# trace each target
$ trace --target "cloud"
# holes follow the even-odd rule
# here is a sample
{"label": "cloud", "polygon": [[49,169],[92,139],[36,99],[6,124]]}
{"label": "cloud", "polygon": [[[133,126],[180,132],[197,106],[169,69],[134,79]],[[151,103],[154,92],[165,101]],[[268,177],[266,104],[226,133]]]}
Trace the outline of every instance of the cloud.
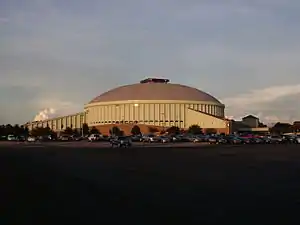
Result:
{"label": "cloud", "polygon": [[33,117],[33,120],[43,120],[57,117],[67,115],[74,114],[83,111],[83,105],[80,104],[75,102],[65,101],[61,100],[42,97],[41,98],[37,98],[34,100],[34,104],[40,109],[38,113]]}
{"label": "cloud", "polygon": [[266,122],[274,122],[279,121],[292,122],[299,119],[300,113],[298,106],[300,102],[300,84],[293,84],[295,85],[290,85],[274,86],[266,88],[253,90],[251,92],[223,99],[223,101],[227,107],[227,113],[235,117],[236,118],[240,118],[246,114],[252,113],[259,117]]}
{"label": "cloud", "polygon": [[254,104],[260,104],[273,102],[281,98],[294,95],[300,94],[300,83],[295,85],[275,86],[266,88],[259,90],[254,90],[249,93],[245,94],[242,94],[236,97],[224,99],[224,103],[225,101],[228,106],[234,105],[242,107],[246,106],[250,106]]}
{"label": "cloud", "polygon": [[0,17],[0,24],[4,23],[2,24],[7,23],[9,22],[9,19],[4,17]]}
{"label": "cloud", "polygon": [[52,118],[56,117],[55,116],[55,114],[56,110],[52,108],[48,108],[44,109],[39,112],[38,113],[34,118],[33,121],[41,121],[46,120]]}

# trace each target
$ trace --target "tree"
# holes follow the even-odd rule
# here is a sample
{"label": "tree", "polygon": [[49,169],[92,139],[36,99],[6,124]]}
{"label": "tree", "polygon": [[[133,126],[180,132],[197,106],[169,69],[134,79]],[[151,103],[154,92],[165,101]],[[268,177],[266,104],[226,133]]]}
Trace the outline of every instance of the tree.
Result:
{"label": "tree", "polygon": [[150,127],[148,128],[150,133],[155,133],[159,131],[156,127]]}
{"label": "tree", "polygon": [[29,128],[26,126],[24,129],[24,136],[28,136],[30,132],[29,133]]}
{"label": "tree", "polygon": [[32,136],[36,137],[41,136],[41,129],[39,128],[33,128],[30,133]]}
{"label": "tree", "polygon": [[124,134],[124,132],[120,130],[120,128],[116,126],[115,126],[111,128],[110,133],[112,135],[119,136],[123,136]]}
{"label": "tree", "polygon": [[44,134],[45,135],[52,135],[54,133],[48,125],[46,128],[43,128],[44,132],[43,130]]}
{"label": "tree", "polygon": [[287,123],[281,123],[279,122],[277,123],[270,129],[271,133],[280,134],[286,133],[290,133],[293,132],[293,126],[291,124]]}
{"label": "tree", "polygon": [[203,134],[202,129],[200,126],[195,124],[196,125],[191,125],[188,129],[188,133],[195,134],[193,135]]}
{"label": "tree", "polygon": [[98,130],[94,125],[90,131],[90,134],[100,134],[99,130]]}
{"label": "tree", "polygon": [[296,132],[300,132],[300,121],[295,121],[293,124],[293,131]]}
{"label": "tree", "polygon": [[9,124],[5,125],[0,125],[0,138],[1,136],[5,137],[9,135],[22,136],[26,136],[26,138],[29,134],[33,134],[36,136],[40,136],[56,134],[48,127],[37,127],[35,128],[31,131],[29,131],[29,128],[25,125],[26,126],[22,125],[21,126],[17,124],[13,126]]}
{"label": "tree", "polygon": [[166,133],[166,131],[165,130],[161,130],[160,133],[160,135],[162,135]]}
{"label": "tree", "polygon": [[136,125],[132,127],[131,132],[132,135],[140,135],[141,133],[140,127]]}
{"label": "tree", "polygon": [[217,134],[217,130],[214,128],[207,128],[205,132],[207,134]]}
{"label": "tree", "polygon": [[170,134],[179,134],[180,132],[180,128],[176,126],[171,126],[173,127],[169,127],[166,131]]}
{"label": "tree", "polygon": [[6,136],[14,133],[14,130],[12,125],[11,124],[7,124],[6,126],[5,124],[5,134]]}
{"label": "tree", "polygon": [[89,133],[89,128],[87,123],[83,123],[82,128],[83,135],[88,135]]}
{"label": "tree", "polygon": [[78,131],[78,129],[73,129],[73,133],[72,131],[73,135],[79,136],[77,135],[80,135]]}
{"label": "tree", "polygon": [[4,124],[3,126],[2,124],[0,127],[0,136],[4,136],[6,131],[5,128]]}
{"label": "tree", "polygon": [[73,133],[73,129],[70,127],[66,127],[66,129],[64,131],[65,134],[68,135],[72,135]]}
{"label": "tree", "polygon": [[262,123],[260,121],[258,127],[263,128],[268,126]]}
{"label": "tree", "polygon": [[45,128],[41,127],[36,127],[38,128],[35,128],[31,131],[31,135],[34,136],[46,136],[55,134],[55,132],[54,132],[48,127]]}
{"label": "tree", "polygon": [[13,128],[13,134],[17,136],[18,136],[22,135],[22,130],[18,124],[15,124]]}

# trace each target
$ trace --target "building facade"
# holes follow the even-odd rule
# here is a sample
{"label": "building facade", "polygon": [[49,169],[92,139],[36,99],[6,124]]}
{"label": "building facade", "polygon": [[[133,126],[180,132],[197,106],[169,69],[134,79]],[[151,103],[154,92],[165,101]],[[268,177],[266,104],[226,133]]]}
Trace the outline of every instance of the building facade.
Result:
{"label": "building facade", "polygon": [[86,116],[84,112],[80,112],[82,113],[78,113],[70,115],[59,117],[41,121],[33,121],[25,125],[31,130],[35,128],[42,127],[48,127],[57,132],[65,130],[68,126],[69,127],[73,129],[81,129],[84,123],[87,123]]}
{"label": "building facade", "polygon": [[[191,123],[195,122],[203,127],[207,127],[211,128],[216,126],[216,123],[209,123],[207,118],[203,119],[199,113],[200,112],[211,116],[215,119],[221,119],[224,115],[224,106],[214,104],[213,102],[193,101],[160,100],[135,100],[131,101],[98,102],[85,105],[85,111],[87,116],[88,126],[96,126],[108,124],[129,124],[136,123],[157,126],[163,126],[167,127],[176,126],[180,128],[185,128],[189,127]],[[200,121],[196,120],[200,118]]]}

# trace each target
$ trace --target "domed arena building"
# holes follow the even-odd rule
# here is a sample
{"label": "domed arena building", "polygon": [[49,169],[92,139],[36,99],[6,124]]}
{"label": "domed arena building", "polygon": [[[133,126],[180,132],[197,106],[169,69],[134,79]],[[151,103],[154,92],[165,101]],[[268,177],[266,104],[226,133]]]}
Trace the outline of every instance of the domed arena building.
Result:
{"label": "domed arena building", "polygon": [[187,129],[192,125],[198,124],[204,130],[210,128],[216,129],[219,133],[228,133],[228,122],[224,116],[224,112],[225,106],[213,96],[198,89],[179,84],[172,84],[168,79],[148,78],[138,83],[119,87],[106,92],[92,99],[89,103],[84,106],[84,112],[59,118],[55,118],[50,120],[33,122],[36,123],[48,124],[48,126],[54,130],[59,130],[68,127],[81,129],[83,123],[87,123],[89,127],[96,127],[102,133],[107,134],[112,126],[118,126],[126,133],[130,133],[131,129],[134,125],[139,125],[143,133],[147,133],[150,127],[155,127],[158,131],[169,127],[176,126],[182,129]]}

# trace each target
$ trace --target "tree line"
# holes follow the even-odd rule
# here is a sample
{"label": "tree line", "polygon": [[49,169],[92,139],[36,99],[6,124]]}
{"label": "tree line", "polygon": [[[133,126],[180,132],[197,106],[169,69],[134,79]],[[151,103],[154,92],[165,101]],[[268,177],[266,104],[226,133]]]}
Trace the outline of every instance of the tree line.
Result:
{"label": "tree line", "polygon": [[281,123],[280,122],[276,123],[271,129],[270,127],[270,132],[275,134],[290,133],[300,132],[300,122],[294,122],[293,124],[285,123]]}
{"label": "tree line", "polygon": [[[21,125],[15,124],[17,125],[6,124],[8,125],[0,125],[0,136],[6,136],[10,135],[21,136],[26,136],[30,135],[35,136],[56,135],[56,133],[48,127],[39,127],[32,129],[34,130],[29,131],[28,127]],[[271,129],[270,127],[270,132],[274,134],[280,134],[287,133],[300,132],[300,122],[296,122],[293,124],[286,123],[282,123],[278,122]],[[72,129],[71,127],[67,127],[62,133],[68,135],[82,135],[84,136],[92,134],[100,134],[101,132],[95,127],[90,127],[85,123],[81,129]],[[172,134],[179,134],[183,132],[179,127],[173,126],[160,131],[161,134],[165,133]],[[189,129],[185,132],[197,135],[198,134],[203,134],[203,131],[201,127],[197,125],[193,125],[188,128]],[[124,134],[122,130],[117,126],[111,127],[110,134],[113,135],[117,135],[119,136]],[[140,126],[136,125],[132,127],[131,134],[136,135],[141,134]],[[213,134],[217,133],[217,129],[210,128],[205,130],[205,134]],[[159,132],[157,128],[153,127],[149,127],[149,132],[152,133]]]}
{"label": "tree line", "polygon": [[6,125],[0,125],[0,135],[3,136],[13,135],[18,136],[27,136],[29,134],[29,130],[28,127],[24,126],[21,126],[17,124],[13,126],[14,125],[8,124]]}
{"label": "tree line", "polygon": [[[6,124],[8,125],[0,125],[0,136],[6,136],[10,135],[19,136],[30,136],[28,135],[36,136],[57,135],[50,127],[37,127],[31,130],[31,131],[25,126],[20,126],[17,124],[13,126],[10,124]],[[67,128],[62,132],[63,134],[72,135],[83,135],[81,134],[87,135],[91,133],[98,133],[98,130],[94,127],[90,129],[87,124],[83,124],[83,128],[81,129],[73,129],[69,127],[65,127]]]}
{"label": "tree line", "polygon": [[[58,134],[49,127],[37,127],[31,130],[30,130],[25,126],[13,125],[7,124],[9,125],[0,125],[0,136],[6,136],[10,135],[19,136],[30,136],[28,135],[37,136],[49,136],[47,135],[55,136]],[[65,135],[71,135],[84,136],[92,134],[102,134],[95,126],[90,128],[87,124],[83,124],[83,127],[80,129],[73,129],[70,127],[66,127],[61,133]],[[183,132],[179,127],[173,126],[160,132],[161,134],[165,133],[174,134],[178,134]],[[202,129],[197,125],[192,125],[188,130],[189,133],[196,134],[203,134]],[[124,135],[124,132],[117,126],[115,126],[110,129],[110,135]],[[140,126],[136,125],[132,127],[131,132],[132,135],[137,135],[141,134]],[[153,127],[149,127],[149,132],[152,133],[159,132],[158,128]],[[211,129],[211,133],[216,133],[217,130]]]}

